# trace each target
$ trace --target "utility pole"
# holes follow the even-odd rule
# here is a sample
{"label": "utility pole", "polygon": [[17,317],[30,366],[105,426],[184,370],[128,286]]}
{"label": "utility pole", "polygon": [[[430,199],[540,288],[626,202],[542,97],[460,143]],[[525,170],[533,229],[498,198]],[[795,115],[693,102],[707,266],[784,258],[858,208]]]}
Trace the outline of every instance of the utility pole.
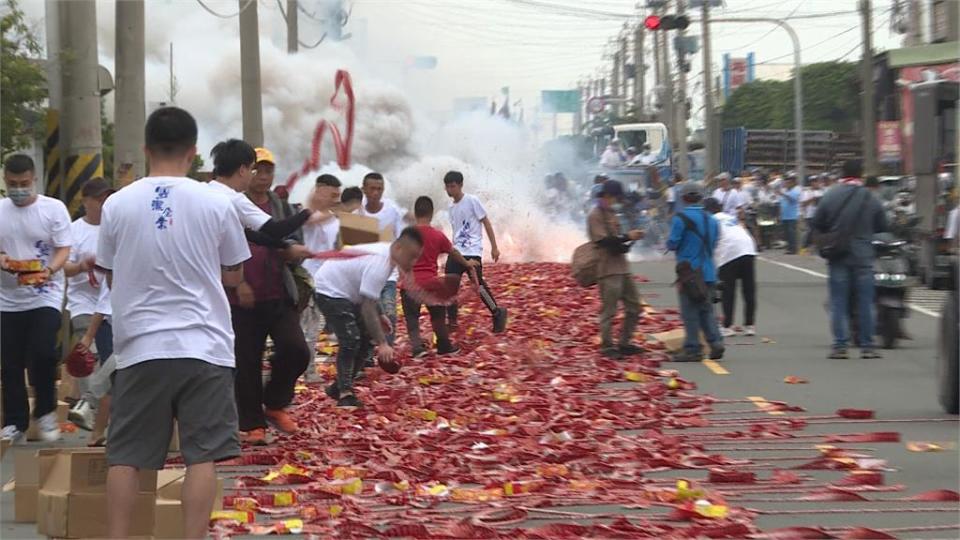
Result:
{"label": "utility pole", "polygon": [[261,147],[264,143],[262,116],[261,85],[260,78],[260,59],[258,29],[258,1],[250,2],[246,0],[237,0],[241,11],[239,16],[241,48],[241,83],[243,138],[249,144],[256,147]]}
{"label": "utility pole", "polygon": [[121,187],[140,177],[145,176],[145,157],[143,152],[145,116],[145,37],[144,0],[125,0],[116,2],[116,33],[115,56],[116,60],[115,117],[115,150],[113,178],[116,186]]}
{"label": "utility pole", "polygon": [[97,176],[103,176],[99,72],[97,38],[96,4],[94,0],[75,0],[60,3],[61,14],[62,78],[63,135],[64,175],[62,199],[73,216],[80,211],[82,186],[90,179]]}
{"label": "utility pole", "polygon": [[634,105],[638,112],[638,115],[643,116],[645,102],[644,104],[646,90],[645,83],[644,44],[645,37],[643,24],[639,23],[634,32],[634,63],[635,67],[634,92]]}
{"label": "utility pole", "polygon": [[47,55],[46,66],[47,85],[49,96],[49,105],[47,109],[45,122],[44,161],[44,172],[45,176],[44,193],[48,196],[55,198],[62,198],[62,170],[61,119],[62,99],[60,39],[61,37],[59,9],[60,3],[56,0],[45,0],[45,26]]}
{"label": "utility pole", "polygon": [[861,61],[861,83],[862,87],[861,120],[863,139],[863,147],[864,169],[866,174],[875,174],[877,170],[876,141],[876,132],[873,73],[872,32],[871,0],[860,0],[860,8],[863,21],[862,28],[863,51]]}
{"label": "utility pole", "polygon": [[[677,131],[679,170],[684,179],[689,179],[689,165],[687,141],[687,96],[686,92],[687,80],[687,73],[685,67],[685,55],[677,50],[677,63],[679,71],[679,86],[677,100],[677,108],[679,109],[676,122]],[[677,10],[678,16],[685,14],[685,0],[677,0]],[[677,36],[681,39],[686,35],[686,29],[678,29]]]}
{"label": "utility pole", "polygon": [[287,30],[287,46],[289,54],[294,54],[298,52],[298,43],[299,39],[298,34],[298,5],[297,0],[287,0],[286,16]]}
{"label": "utility pole", "polygon": [[709,19],[709,1],[704,0],[702,7],[702,31],[703,77],[705,126],[706,178],[710,178],[719,172],[719,149],[716,130],[714,105],[711,46]]}
{"label": "utility pole", "polygon": [[628,41],[626,37],[622,37],[620,40],[620,68],[621,78],[620,97],[622,98],[621,105],[621,113],[625,113],[628,108],[626,101],[630,95],[628,91],[627,61],[628,57]]}
{"label": "utility pole", "polygon": [[616,100],[623,96],[620,95],[621,76],[620,67],[621,67],[620,52],[619,50],[613,53],[613,60],[611,78],[611,83],[610,94],[612,102],[612,108],[615,115],[619,116],[621,113],[621,103]]}

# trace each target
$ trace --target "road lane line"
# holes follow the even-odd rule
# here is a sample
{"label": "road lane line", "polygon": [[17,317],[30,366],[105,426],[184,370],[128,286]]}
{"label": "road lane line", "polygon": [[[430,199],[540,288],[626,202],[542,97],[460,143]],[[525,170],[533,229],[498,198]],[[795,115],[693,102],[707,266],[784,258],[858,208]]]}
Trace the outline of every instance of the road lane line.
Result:
{"label": "road lane line", "polygon": [[714,360],[708,359],[703,359],[702,364],[712,371],[715,375],[728,375],[731,373]]}
{"label": "road lane line", "polygon": [[[770,259],[762,256],[758,256],[759,260],[816,277],[826,279],[829,277],[825,274],[790,264]],[[932,317],[937,318],[941,317],[938,313],[915,304],[907,303],[907,306],[914,311]]]}
{"label": "road lane line", "polygon": [[771,415],[784,415],[784,412],[779,410],[773,409],[772,405],[766,400],[761,396],[746,396],[751,401],[760,409],[765,411]]}

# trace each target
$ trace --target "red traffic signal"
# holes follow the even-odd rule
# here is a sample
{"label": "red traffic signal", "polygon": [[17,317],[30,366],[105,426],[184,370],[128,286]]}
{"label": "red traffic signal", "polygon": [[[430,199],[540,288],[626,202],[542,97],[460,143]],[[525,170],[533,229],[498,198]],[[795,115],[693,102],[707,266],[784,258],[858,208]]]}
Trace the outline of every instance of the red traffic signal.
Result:
{"label": "red traffic signal", "polygon": [[662,16],[650,15],[644,19],[644,26],[649,30],[685,30],[689,25],[689,18],[685,15],[666,15]]}

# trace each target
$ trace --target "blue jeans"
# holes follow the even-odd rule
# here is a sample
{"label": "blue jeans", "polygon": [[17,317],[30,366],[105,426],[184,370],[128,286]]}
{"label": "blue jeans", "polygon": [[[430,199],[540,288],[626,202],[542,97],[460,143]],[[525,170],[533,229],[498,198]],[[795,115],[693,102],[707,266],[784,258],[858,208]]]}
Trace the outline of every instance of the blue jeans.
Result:
{"label": "blue jeans", "polygon": [[702,330],[708,344],[713,348],[722,344],[722,338],[714,311],[712,300],[715,293],[716,283],[707,283],[709,290],[707,300],[703,302],[694,302],[685,294],[679,292],[681,318],[683,322],[685,331],[684,352],[688,355],[699,357],[702,353],[700,334]]}
{"label": "blue jeans", "polygon": [[395,335],[397,320],[397,283],[394,281],[387,281],[381,292],[380,301],[381,312],[390,320],[393,331],[385,336],[388,344],[393,345],[395,340]]}
{"label": "blue jeans", "polygon": [[784,232],[784,238],[787,244],[787,252],[791,254],[797,253],[797,220],[786,220],[787,219],[781,221]]}
{"label": "blue jeans", "polygon": [[874,274],[872,265],[854,265],[841,262],[832,262],[828,264],[831,319],[831,324],[834,341],[833,348],[847,348],[849,340],[849,332],[848,323],[850,315],[850,304],[851,288],[855,289],[858,315],[858,332],[860,349],[872,349],[875,329],[874,302]]}

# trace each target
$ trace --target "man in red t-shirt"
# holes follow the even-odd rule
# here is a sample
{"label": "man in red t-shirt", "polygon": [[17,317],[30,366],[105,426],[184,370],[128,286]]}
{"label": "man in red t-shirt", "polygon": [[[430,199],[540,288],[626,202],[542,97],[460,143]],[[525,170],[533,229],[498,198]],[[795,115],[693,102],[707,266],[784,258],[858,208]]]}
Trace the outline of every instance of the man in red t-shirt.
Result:
{"label": "man in red t-shirt", "polygon": [[[438,257],[442,254],[446,254],[459,264],[470,269],[471,276],[479,262],[467,260],[453,246],[451,242],[442,231],[431,226],[434,210],[433,202],[429,197],[421,196],[415,201],[414,210],[417,228],[423,236],[423,253],[413,266],[413,279],[415,284],[427,286],[438,279]],[[419,326],[419,316],[422,303],[404,287],[401,293],[401,300],[409,338],[415,359],[427,355],[427,348],[420,337]],[[437,338],[437,351],[439,355],[447,355],[459,352],[459,348],[451,343],[445,320],[445,308],[441,306],[433,306],[427,305],[433,330]]]}

